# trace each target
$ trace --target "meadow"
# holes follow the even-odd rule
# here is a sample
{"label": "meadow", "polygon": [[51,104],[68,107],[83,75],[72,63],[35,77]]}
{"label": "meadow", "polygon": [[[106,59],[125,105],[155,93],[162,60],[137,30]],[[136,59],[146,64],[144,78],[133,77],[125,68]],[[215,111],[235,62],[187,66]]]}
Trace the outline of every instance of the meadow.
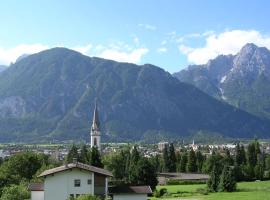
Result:
{"label": "meadow", "polygon": [[237,191],[231,193],[223,192],[203,194],[204,189],[206,188],[206,184],[190,185],[174,185],[158,186],[157,189],[166,188],[168,192],[169,193],[161,198],[151,198],[151,200],[159,199],[166,200],[164,199],[177,200],[183,200],[187,199],[194,200],[229,200],[233,199],[238,200],[270,200],[270,181],[259,181],[257,182],[242,182],[237,184]]}

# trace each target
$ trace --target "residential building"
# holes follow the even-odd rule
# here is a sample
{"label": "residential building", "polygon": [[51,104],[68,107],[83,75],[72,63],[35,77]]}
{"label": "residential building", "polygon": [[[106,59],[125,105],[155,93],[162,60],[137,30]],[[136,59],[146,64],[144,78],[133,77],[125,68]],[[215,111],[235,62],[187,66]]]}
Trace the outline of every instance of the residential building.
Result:
{"label": "residential building", "polygon": [[44,183],[40,185],[34,184],[29,184],[29,190],[31,190],[31,200],[66,200],[70,197],[77,197],[81,195],[88,194],[102,196],[106,196],[108,193],[108,178],[112,176],[111,172],[104,169],[92,166],[77,162],[73,162],[59,167],[47,170],[40,174],[39,177],[44,177]]}

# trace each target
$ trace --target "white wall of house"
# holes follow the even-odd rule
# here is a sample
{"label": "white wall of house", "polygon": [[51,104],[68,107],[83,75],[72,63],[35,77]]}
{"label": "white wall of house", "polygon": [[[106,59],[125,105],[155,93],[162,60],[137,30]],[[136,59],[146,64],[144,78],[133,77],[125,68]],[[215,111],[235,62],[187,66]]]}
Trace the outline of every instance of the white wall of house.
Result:
{"label": "white wall of house", "polygon": [[44,200],[44,191],[31,191],[31,200]]}
{"label": "white wall of house", "polygon": [[[45,178],[44,185],[44,199],[47,200],[66,200],[72,193],[76,198],[76,194],[93,194],[93,186],[94,182],[93,177],[91,172],[77,169],[73,169],[71,170],[67,170],[62,172],[56,173],[53,175],[49,175]],[[80,187],[75,187],[74,184],[74,180],[76,179],[80,180],[81,184]],[[92,184],[88,185],[88,181],[90,179],[92,180]]]}
{"label": "white wall of house", "polygon": [[114,194],[113,196],[113,200],[147,200],[147,194]]}

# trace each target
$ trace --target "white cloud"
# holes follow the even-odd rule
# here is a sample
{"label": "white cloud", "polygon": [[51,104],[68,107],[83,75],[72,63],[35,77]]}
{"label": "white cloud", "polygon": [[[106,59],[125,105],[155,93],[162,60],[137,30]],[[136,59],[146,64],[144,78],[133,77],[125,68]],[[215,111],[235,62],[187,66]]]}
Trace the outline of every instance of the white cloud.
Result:
{"label": "white cloud", "polygon": [[101,57],[107,59],[109,59],[121,62],[138,63],[136,64],[140,63],[141,60],[143,55],[144,55],[150,51],[146,48],[137,48],[139,49],[134,49],[130,51],[123,51],[116,49],[107,49],[102,52],[96,56]]}
{"label": "white cloud", "polygon": [[47,45],[38,44],[34,44],[26,45],[28,44],[23,44],[10,48],[4,48],[0,47],[0,64],[8,65],[12,62],[15,62],[18,57],[24,54],[31,54],[39,52],[49,48]]}
{"label": "white cloud", "polygon": [[208,31],[203,34],[206,38],[206,43],[204,47],[194,48],[183,44],[179,46],[180,52],[187,56],[189,62],[197,64],[202,64],[206,63],[210,59],[212,59],[219,55],[224,54],[224,55],[231,54],[235,54],[247,43],[253,43],[259,46],[264,46],[270,48],[270,35],[264,35],[259,32],[255,30],[232,30],[230,31],[226,31],[222,33],[218,34],[213,33]]}
{"label": "white cloud", "polygon": [[161,45],[166,45],[167,44],[167,40],[163,40],[161,43]]}
{"label": "white cloud", "polygon": [[[136,46],[131,46],[123,42],[117,42],[105,45],[100,44],[96,45],[90,44],[72,47],[67,47],[79,52],[85,55],[92,56],[100,57],[117,61],[122,62],[126,62],[139,64],[143,56],[148,53],[149,50],[146,48],[138,46],[139,44],[139,39],[134,37],[134,41]],[[0,47],[0,64],[8,65],[12,62],[15,62],[18,57],[24,54],[33,54],[50,48],[54,46],[50,46],[39,44],[24,44],[20,45],[10,48],[4,48]],[[65,47],[64,45],[60,45],[61,47]]]}
{"label": "white cloud", "polygon": [[156,26],[148,24],[138,24],[139,27],[142,27],[148,30],[155,31],[157,29]]}
{"label": "white cloud", "polygon": [[133,43],[134,41],[135,45],[139,45],[140,41],[138,37],[136,36],[133,37]]}
{"label": "white cloud", "polygon": [[159,48],[157,50],[158,53],[163,53],[167,52],[167,48],[163,47]]}
{"label": "white cloud", "polygon": [[72,49],[81,53],[87,55],[87,54],[90,50],[91,48],[92,50],[93,45],[91,44],[89,44],[85,46],[80,46],[72,48]]}

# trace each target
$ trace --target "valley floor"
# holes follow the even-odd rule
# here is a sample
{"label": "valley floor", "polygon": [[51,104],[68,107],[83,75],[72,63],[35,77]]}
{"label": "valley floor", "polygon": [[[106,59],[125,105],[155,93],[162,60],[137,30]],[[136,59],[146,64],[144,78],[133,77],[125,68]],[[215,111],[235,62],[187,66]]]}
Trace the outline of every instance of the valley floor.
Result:
{"label": "valley floor", "polygon": [[151,200],[156,200],[160,199],[165,200],[165,199],[174,200],[230,200],[232,199],[239,200],[270,200],[270,181],[261,181],[259,182],[242,182],[237,184],[237,192],[227,193],[223,192],[215,193],[208,193],[207,195],[201,194],[198,191],[201,189],[206,188],[206,184],[194,185],[174,185],[158,186],[157,189],[165,188],[167,189],[169,194],[168,195],[161,198],[151,198]]}

